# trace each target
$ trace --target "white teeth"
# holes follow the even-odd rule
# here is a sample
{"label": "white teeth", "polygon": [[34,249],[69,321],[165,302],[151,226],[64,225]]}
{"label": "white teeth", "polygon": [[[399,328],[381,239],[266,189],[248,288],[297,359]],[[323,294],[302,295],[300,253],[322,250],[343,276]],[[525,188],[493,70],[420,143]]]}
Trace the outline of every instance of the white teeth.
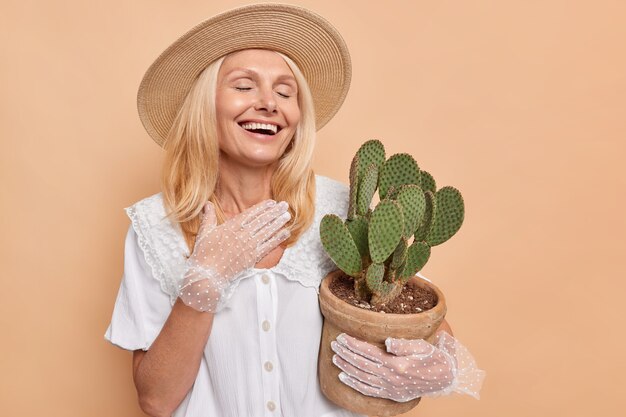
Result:
{"label": "white teeth", "polygon": [[278,129],[277,125],[271,124],[261,123],[251,122],[249,123],[245,123],[241,124],[242,128],[249,130],[261,129],[270,130],[275,134],[276,134]]}

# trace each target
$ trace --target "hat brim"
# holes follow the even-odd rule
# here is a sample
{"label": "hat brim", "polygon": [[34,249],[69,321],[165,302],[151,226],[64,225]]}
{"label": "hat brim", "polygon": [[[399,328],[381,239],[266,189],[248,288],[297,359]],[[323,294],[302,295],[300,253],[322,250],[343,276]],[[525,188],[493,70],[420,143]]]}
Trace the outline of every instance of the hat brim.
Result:
{"label": "hat brim", "polygon": [[162,147],[183,101],[199,74],[213,61],[232,52],[245,49],[270,49],[285,54],[297,64],[307,80],[312,94],[315,108],[317,130],[323,127],[336,113],[341,106],[349,88],[351,77],[351,62],[347,46],[338,31],[324,18],[304,8],[281,4],[256,4],[238,8],[219,14],[200,23],[178,39],[157,58],[144,75],[138,91],[137,104],[140,118],[147,132]]}

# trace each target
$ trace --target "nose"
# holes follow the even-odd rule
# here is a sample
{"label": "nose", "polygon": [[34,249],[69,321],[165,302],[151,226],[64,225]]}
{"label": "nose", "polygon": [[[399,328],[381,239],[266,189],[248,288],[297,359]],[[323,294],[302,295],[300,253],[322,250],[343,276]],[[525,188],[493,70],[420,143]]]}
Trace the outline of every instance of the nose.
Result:
{"label": "nose", "polygon": [[273,89],[261,89],[261,87],[258,91],[258,96],[255,105],[255,110],[259,111],[263,111],[269,113],[275,113],[277,110],[277,103],[275,99]]}

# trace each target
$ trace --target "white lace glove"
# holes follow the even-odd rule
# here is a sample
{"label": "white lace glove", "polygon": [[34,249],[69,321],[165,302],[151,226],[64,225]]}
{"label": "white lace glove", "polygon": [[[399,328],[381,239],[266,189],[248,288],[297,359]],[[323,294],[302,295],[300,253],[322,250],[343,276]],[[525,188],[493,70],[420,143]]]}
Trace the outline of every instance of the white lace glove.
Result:
{"label": "white lace glove", "polygon": [[420,397],[435,397],[455,392],[469,395],[477,399],[485,376],[485,371],[477,369],[475,360],[466,348],[444,330],[437,332],[433,345],[421,339],[412,340],[387,338],[385,342],[387,352],[376,346],[342,333],[330,345],[335,354],[332,362],[343,371],[338,375],[342,382],[365,395],[393,400],[399,402],[405,402]]}
{"label": "white lace glove", "polygon": [[218,305],[231,281],[241,272],[252,267],[260,260],[290,236],[289,230],[282,228],[291,217],[288,211],[288,204],[284,202],[277,203],[273,200],[265,200],[235,216],[218,226],[213,205],[209,202],[203,207],[203,216],[191,256],[187,259],[185,272],[179,287],[179,297],[186,305],[203,312],[215,312],[219,310]]}

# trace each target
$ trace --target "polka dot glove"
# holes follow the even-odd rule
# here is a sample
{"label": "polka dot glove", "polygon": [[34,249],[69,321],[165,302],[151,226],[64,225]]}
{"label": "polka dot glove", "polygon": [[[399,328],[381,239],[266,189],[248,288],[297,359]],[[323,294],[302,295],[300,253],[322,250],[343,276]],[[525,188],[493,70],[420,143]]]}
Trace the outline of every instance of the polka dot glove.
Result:
{"label": "polka dot glove", "polygon": [[342,333],[330,345],[335,354],[332,362],[343,371],[338,375],[342,382],[365,395],[393,400],[399,402],[404,402],[425,396],[435,397],[455,392],[479,399],[479,393],[486,372],[477,368],[475,361],[467,349],[444,330],[437,332],[433,345],[421,339],[413,340],[389,338],[385,342],[387,352],[376,346]]}
{"label": "polka dot glove", "polygon": [[214,206],[209,202],[205,205],[200,226],[192,254],[187,260],[182,281],[179,285],[179,298],[187,305],[201,312],[215,312],[221,309],[220,301],[231,282],[241,272],[252,267],[265,256],[289,237],[291,232],[283,227],[291,217],[288,211],[288,204],[284,202],[277,203],[273,200],[265,200],[235,216],[218,226]]}

